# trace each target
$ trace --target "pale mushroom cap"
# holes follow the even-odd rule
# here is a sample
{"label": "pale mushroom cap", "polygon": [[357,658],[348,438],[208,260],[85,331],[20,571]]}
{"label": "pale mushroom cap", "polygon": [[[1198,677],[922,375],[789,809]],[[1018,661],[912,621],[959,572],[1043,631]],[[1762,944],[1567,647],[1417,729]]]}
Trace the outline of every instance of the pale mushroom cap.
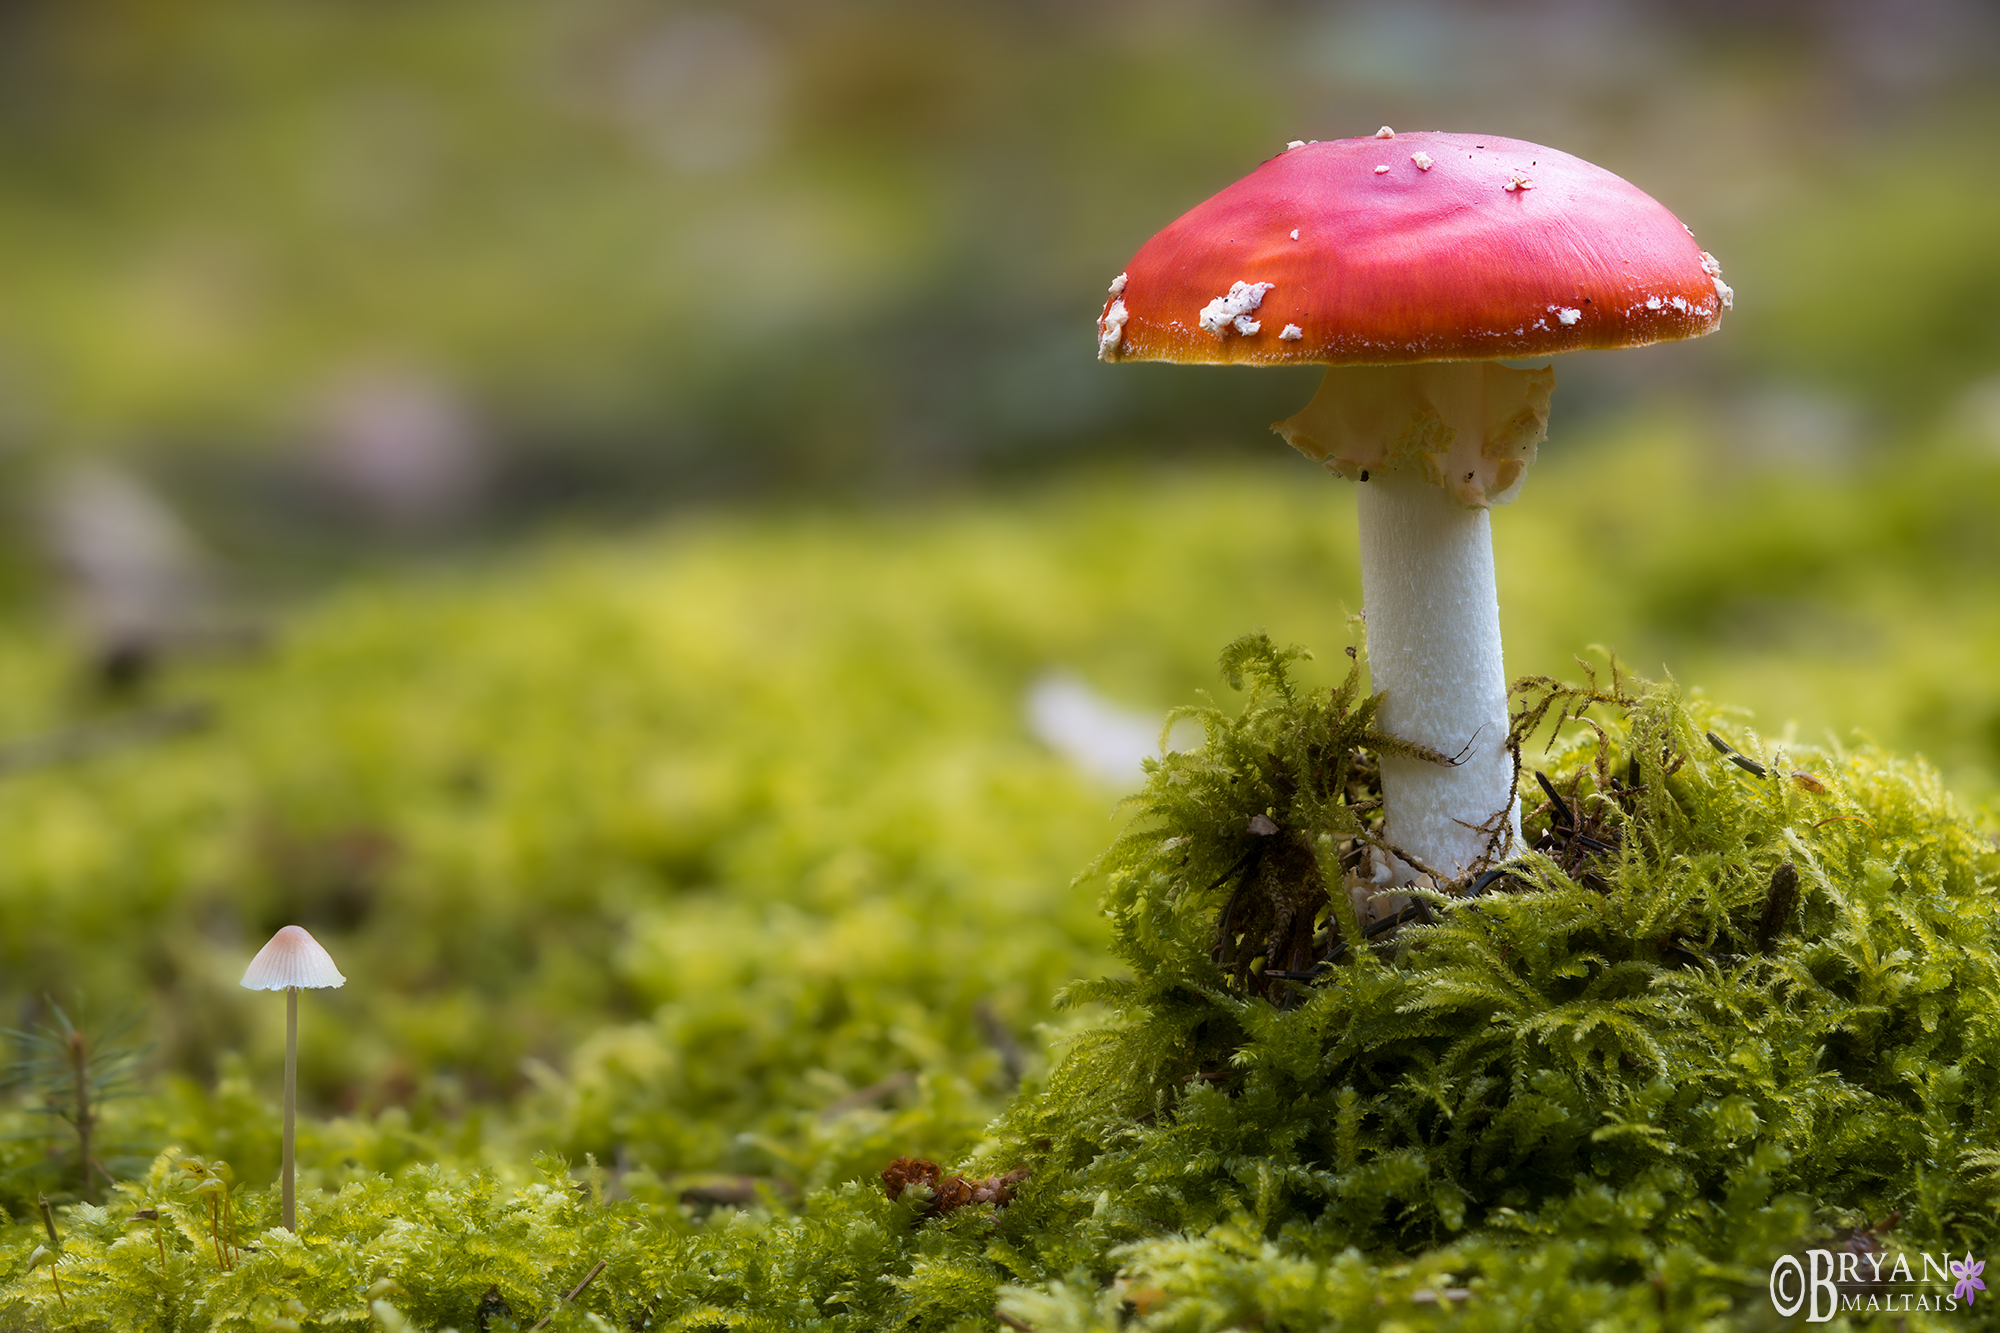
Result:
{"label": "pale mushroom cap", "polygon": [[345,980],[328,953],[303,927],[288,925],[280,929],[251,961],[240,984],[247,989],[283,990],[290,988],[330,988],[343,986]]}

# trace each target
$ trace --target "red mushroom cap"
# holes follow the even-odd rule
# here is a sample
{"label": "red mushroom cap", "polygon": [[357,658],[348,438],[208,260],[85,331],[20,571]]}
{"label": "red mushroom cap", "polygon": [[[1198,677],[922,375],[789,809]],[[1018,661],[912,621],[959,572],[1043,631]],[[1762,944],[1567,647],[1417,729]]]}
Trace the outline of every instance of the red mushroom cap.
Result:
{"label": "red mushroom cap", "polygon": [[1229,363],[1388,364],[1527,356],[1636,345],[1708,334],[1732,300],[1717,263],[1665,207],[1612,172],[1553,149],[1494,136],[1418,132],[1304,144],[1289,149],[1178,219],[1143,246],[1114,284],[1098,329],[1104,359]]}

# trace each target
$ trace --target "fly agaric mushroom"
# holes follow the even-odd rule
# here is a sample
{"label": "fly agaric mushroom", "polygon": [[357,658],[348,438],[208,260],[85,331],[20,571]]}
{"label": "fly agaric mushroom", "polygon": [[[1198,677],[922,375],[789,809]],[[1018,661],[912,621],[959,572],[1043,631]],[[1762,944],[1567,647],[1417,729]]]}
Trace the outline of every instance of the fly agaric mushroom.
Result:
{"label": "fly agaric mushroom", "polygon": [[[1098,326],[1100,359],[1232,364],[1324,363],[1330,368],[1310,405],[1273,429],[1332,473],[1358,481],[1363,598],[1373,687],[1385,696],[1379,720],[1386,731],[1447,759],[1382,758],[1386,840],[1447,879],[1508,854],[1519,829],[1487,507],[1513,500],[1545,434],[1553,370],[1505,368],[1496,359],[1640,345],[1710,333],[1733,300],[1717,263],[1666,208],[1615,174],[1553,149],[1497,137],[1435,132],[1396,134],[1386,129],[1368,138],[1294,144],[1153,237],[1114,281]],[[1390,866],[1388,879],[1407,884],[1415,867]]]}
{"label": "fly agaric mushroom", "polygon": [[287,1230],[296,1232],[294,1150],[298,993],[301,988],[338,988],[346,981],[325,949],[302,926],[290,925],[281,928],[251,961],[240,984],[252,990],[285,990],[287,998],[287,1023],[283,1105],[282,1178],[282,1223]]}

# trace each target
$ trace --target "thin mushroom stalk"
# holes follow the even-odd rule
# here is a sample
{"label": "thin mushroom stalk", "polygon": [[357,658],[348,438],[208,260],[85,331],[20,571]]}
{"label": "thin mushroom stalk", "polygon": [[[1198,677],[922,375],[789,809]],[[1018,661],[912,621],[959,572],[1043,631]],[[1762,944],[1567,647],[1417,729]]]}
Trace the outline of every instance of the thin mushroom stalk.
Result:
{"label": "thin mushroom stalk", "polygon": [[282,1224],[289,1231],[296,1232],[295,1201],[295,1138],[298,1002],[299,987],[289,986],[285,989],[287,1008],[286,1041],[283,1096],[281,1173],[282,1203]]}
{"label": "thin mushroom stalk", "polygon": [[324,948],[303,928],[292,924],[279,930],[249,964],[241,984],[249,990],[285,990],[287,999],[287,1033],[284,1081],[281,1180],[282,1222],[287,1231],[296,1231],[295,1198],[295,1122],[298,1014],[299,989],[340,987],[345,980]]}

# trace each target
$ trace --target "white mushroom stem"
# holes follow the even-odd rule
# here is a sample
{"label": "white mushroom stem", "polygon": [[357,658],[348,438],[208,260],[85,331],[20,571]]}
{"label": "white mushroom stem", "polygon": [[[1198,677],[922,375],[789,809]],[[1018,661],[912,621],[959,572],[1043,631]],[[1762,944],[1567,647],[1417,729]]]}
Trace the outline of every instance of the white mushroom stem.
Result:
{"label": "white mushroom stem", "polygon": [[284,1080],[282,1161],[281,1166],[282,1190],[282,1224],[287,1231],[296,1233],[295,1200],[295,1123],[298,1005],[299,987],[286,987],[287,1011],[287,1035]]}
{"label": "white mushroom stem", "polygon": [[[1308,408],[1275,428],[1292,444],[1336,473],[1358,481],[1363,592],[1372,687],[1384,696],[1379,722],[1384,732],[1443,755],[1443,761],[1383,756],[1384,835],[1418,862],[1449,878],[1461,876],[1490,851],[1497,858],[1510,854],[1519,829],[1508,736],[1507,683],[1502,658],[1488,506],[1513,499],[1544,435],[1553,376],[1551,370],[1515,370],[1491,362],[1443,362],[1399,366],[1331,368]],[[1418,871],[1405,865],[1391,867],[1393,882],[1409,882]]]}
{"label": "white mushroom stem", "polygon": [[[1385,696],[1377,719],[1383,731],[1452,758],[1450,765],[1387,754],[1381,758],[1386,839],[1443,875],[1458,876],[1486,851],[1496,826],[1506,824],[1496,850],[1505,856],[1518,832],[1512,759],[1505,746],[1509,721],[1488,510],[1467,508],[1427,481],[1394,473],[1376,474],[1357,491],[1364,608],[1372,688]],[[1414,871],[1398,866],[1396,880],[1407,882]]]}

